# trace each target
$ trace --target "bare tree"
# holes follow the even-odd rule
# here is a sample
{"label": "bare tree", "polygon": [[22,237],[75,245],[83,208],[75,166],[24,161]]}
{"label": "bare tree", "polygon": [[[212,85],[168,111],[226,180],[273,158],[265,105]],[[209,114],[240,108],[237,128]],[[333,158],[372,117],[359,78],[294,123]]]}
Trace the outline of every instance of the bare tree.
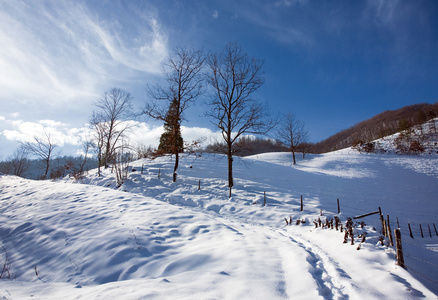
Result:
{"label": "bare tree", "polygon": [[23,148],[31,154],[35,155],[35,156],[40,158],[44,162],[45,170],[42,179],[46,179],[50,168],[50,163],[53,156],[55,148],[58,147],[54,143],[49,133],[44,129],[44,136],[34,136],[33,142],[27,142],[22,144]]}
{"label": "bare tree", "polygon": [[305,155],[311,151],[313,146],[313,144],[308,142],[309,141],[304,141],[306,142],[302,142],[299,146],[298,150],[302,152],[303,158],[304,159],[305,159]]}
{"label": "bare tree", "polygon": [[231,198],[231,191],[234,184],[233,177],[233,158],[236,150],[235,143],[244,133],[253,134],[264,134],[271,128],[267,116],[266,109],[251,96],[261,87],[264,81],[262,68],[263,66],[263,61],[250,57],[242,50],[240,46],[234,43],[228,43],[223,52],[219,54],[214,53],[209,55],[207,61],[210,69],[206,80],[213,90],[213,95],[210,104],[211,108],[206,114],[213,119],[213,124],[219,128],[226,145],[226,152],[228,163],[228,177],[229,195]]}
{"label": "bare tree", "polygon": [[[110,163],[114,162],[115,154],[118,143],[125,134],[128,129],[133,127],[129,123],[125,122],[131,115],[131,104],[132,98],[130,94],[119,88],[113,88],[106,92],[105,92],[103,97],[98,100],[94,105],[100,110],[94,113],[91,122],[94,129],[102,132],[96,134],[102,138],[103,138],[103,142],[101,154],[101,164],[102,162],[106,169]],[[98,124],[99,128],[96,128],[96,121]]]}
{"label": "bare tree", "polygon": [[293,164],[296,165],[296,160],[295,153],[299,147],[303,144],[308,142],[308,132],[305,130],[303,121],[297,120],[294,114],[288,113],[284,117],[280,123],[276,134],[279,141],[283,143],[292,153],[293,157]]}
{"label": "bare tree", "polygon": [[165,122],[169,129],[167,141],[171,144],[167,146],[175,156],[175,162],[173,176],[173,182],[176,181],[178,165],[179,165],[179,153],[181,150],[181,139],[178,135],[181,122],[184,120],[184,113],[196,99],[202,94],[203,90],[202,84],[203,80],[201,73],[205,59],[202,51],[196,50],[190,50],[180,47],[175,49],[174,53],[169,59],[167,63],[163,64],[164,75],[166,79],[166,84],[148,87],[148,91],[151,101],[147,103],[143,113],[152,118]]}
{"label": "bare tree", "polygon": [[21,145],[20,147],[16,149],[12,155],[5,161],[0,163],[0,172],[7,174],[23,177],[28,170],[30,166],[30,162],[28,158],[29,154],[27,150]]}
{"label": "bare tree", "polygon": [[105,143],[106,131],[107,133],[106,123],[102,119],[101,115],[93,113],[93,114],[90,120],[90,125],[92,126],[93,132],[92,139],[91,137],[92,146],[94,149],[97,157],[98,163],[98,176],[101,177],[101,168],[104,164],[104,160],[103,156]]}
{"label": "bare tree", "polygon": [[125,182],[128,177],[129,163],[132,159],[132,154],[130,151],[131,148],[122,138],[121,145],[115,154],[115,162],[113,165],[115,170],[117,185],[117,187],[119,187]]}
{"label": "bare tree", "polygon": [[93,142],[90,136],[86,136],[82,141],[82,145],[83,155],[82,160],[80,164],[79,172],[78,176],[81,177],[83,176],[85,166],[88,160],[88,155],[91,150],[92,150],[93,146]]}

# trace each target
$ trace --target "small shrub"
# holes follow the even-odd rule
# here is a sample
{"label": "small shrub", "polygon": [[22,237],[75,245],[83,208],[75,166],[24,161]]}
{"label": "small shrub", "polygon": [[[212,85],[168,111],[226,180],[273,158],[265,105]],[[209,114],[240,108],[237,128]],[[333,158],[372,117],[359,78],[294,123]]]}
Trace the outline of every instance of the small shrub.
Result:
{"label": "small shrub", "polygon": [[5,247],[3,245],[2,247],[3,249],[5,254],[5,258],[2,269],[0,273],[0,279],[6,278],[9,279],[11,278],[11,271],[10,273],[11,264],[9,258],[8,253]]}
{"label": "small shrub", "polygon": [[410,146],[409,151],[415,153],[420,153],[424,152],[424,148],[422,144],[417,140],[415,140],[411,142]]}

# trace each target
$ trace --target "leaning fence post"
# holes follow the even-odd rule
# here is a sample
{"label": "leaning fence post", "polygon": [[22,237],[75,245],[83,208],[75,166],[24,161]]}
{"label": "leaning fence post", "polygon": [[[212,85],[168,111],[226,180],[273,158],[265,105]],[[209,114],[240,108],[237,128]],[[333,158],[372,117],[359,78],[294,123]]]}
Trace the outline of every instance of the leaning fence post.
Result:
{"label": "leaning fence post", "polygon": [[380,218],[382,226],[382,231],[383,235],[387,236],[386,235],[386,230],[384,222],[384,220],[381,210],[380,206],[379,209]]}
{"label": "leaning fence post", "polygon": [[384,229],[383,234],[385,237],[388,237],[388,232],[387,231],[388,225],[387,227],[387,222],[388,221],[384,220],[384,227],[383,225]]}
{"label": "leaning fence post", "polygon": [[387,223],[388,237],[390,242],[390,246],[394,246],[392,234],[391,229],[389,217],[389,215],[387,215]]}
{"label": "leaning fence post", "polygon": [[418,226],[420,227],[421,237],[424,238],[423,232],[421,224]]}
{"label": "leaning fence post", "polygon": [[301,194],[301,211],[303,211],[303,197]]}
{"label": "leaning fence post", "polygon": [[428,228],[431,239],[432,238],[432,234],[431,231],[430,226],[428,223]]}
{"label": "leaning fence post", "polygon": [[340,212],[340,205],[339,198],[337,198],[337,203],[338,211],[338,215]]}
{"label": "leaning fence post", "polygon": [[438,236],[438,232],[436,228],[435,223],[433,223],[434,228],[437,236]]}
{"label": "leaning fence post", "polygon": [[411,227],[409,222],[408,225],[409,230],[410,234],[410,237],[413,238],[414,238],[412,232]]}
{"label": "leaning fence post", "polygon": [[398,228],[400,228],[400,226],[399,222],[398,217],[396,217],[397,225]]}
{"label": "leaning fence post", "polygon": [[401,239],[401,236],[400,229],[396,228],[398,229],[394,229],[394,233],[396,240],[396,248],[397,260],[397,264],[402,267],[405,268],[403,254]]}

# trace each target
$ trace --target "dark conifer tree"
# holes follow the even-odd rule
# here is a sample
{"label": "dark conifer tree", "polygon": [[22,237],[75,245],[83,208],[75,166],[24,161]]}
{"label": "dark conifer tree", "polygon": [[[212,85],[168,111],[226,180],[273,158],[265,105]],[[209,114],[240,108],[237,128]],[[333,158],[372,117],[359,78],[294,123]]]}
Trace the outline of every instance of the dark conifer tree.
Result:
{"label": "dark conifer tree", "polygon": [[177,106],[177,102],[176,97],[170,106],[168,111],[166,115],[164,126],[164,131],[160,138],[160,143],[158,149],[161,153],[172,154],[182,153],[184,149],[183,146],[183,139],[181,135],[180,125],[180,121],[178,117],[177,110],[178,112]]}

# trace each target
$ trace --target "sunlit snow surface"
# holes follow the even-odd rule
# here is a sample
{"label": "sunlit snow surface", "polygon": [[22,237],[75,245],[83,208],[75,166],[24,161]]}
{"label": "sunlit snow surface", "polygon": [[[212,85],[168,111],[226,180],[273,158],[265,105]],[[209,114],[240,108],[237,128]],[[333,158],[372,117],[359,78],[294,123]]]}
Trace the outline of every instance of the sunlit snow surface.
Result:
{"label": "sunlit snow surface", "polygon": [[[220,155],[183,156],[176,183],[171,182],[173,159],[168,157],[132,162],[128,180],[117,190],[113,174],[107,169],[100,178],[93,171],[79,184],[72,181],[31,181],[5,175],[0,178],[0,239],[7,252],[13,279],[0,279],[0,299],[310,299],[437,299],[438,287],[438,236],[429,237],[429,232],[421,239],[418,226],[421,222],[424,228],[438,222],[438,165],[436,156],[415,157],[391,155],[360,154],[350,151],[340,151],[323,155],[308,155],[293,167],[291,153],[262,154],[235,160],[235,185],[232,198],[228,199],[226,159]],[[392,225],[399,219],[406,256],[407,271],[396,265],[394,248],[379,245],[380,218],[374,215],[361,219],[367,223],[364,229],[356,228],[356,233],[368,232],[365,243],[357,250],[361,240],[357,237],[354,246],[343,243],[343,234],[335,230],[315,228],[312,220],[330,218],[336,215],[338,197],[341,205],[340,217],[344,224],[347,218],[382,209],[384,216],[390,215]],[[414,228],[415,239],[411,239],[407,230],[408,221]],[[301,195],[304,202],[304,212],[299,211]],[[285,219],[291,217],[294,225],[286,226]],[[297,219],[307,220],[305,224],[295,225]],[[5,253],[1,249],[0,258],[4,263]],[[265,192],[267,205],[263,206]]]}

